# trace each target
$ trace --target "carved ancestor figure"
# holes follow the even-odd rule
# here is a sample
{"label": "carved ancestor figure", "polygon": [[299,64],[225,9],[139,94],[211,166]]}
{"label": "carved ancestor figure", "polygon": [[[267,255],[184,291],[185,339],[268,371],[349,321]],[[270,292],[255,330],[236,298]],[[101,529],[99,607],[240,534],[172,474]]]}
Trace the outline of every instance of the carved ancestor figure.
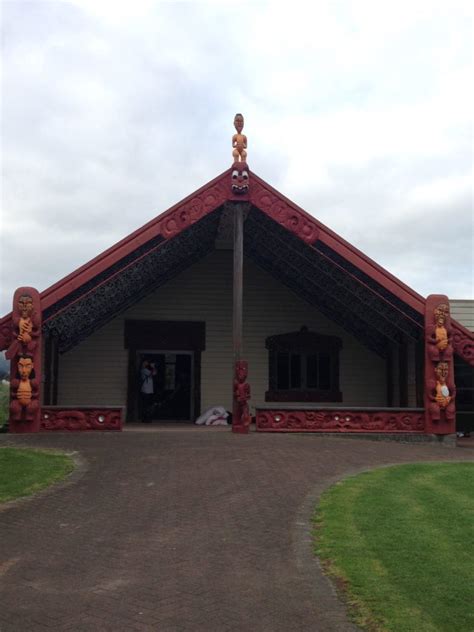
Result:
{"label": "carved ancestor figure", "polygon": [[433,421],[439,421],[441,417],[441,411],[445,410],[445,417],[447,421],[452,421],[455,416],[455,405],[454,401],[455,395],[455,389],[454,384],[448,383],[449,373],[449,364],[443,361],[438,363],[434,369],[436,380],[432,380],[430,398],[431,402],[430,407],[430,411]]}
{"label": "carved ancestor figure", "polygon": [[246,162],[235,162],[232,168],[232,193],[240,195],[248,193],[249,189],[249,170],[248,166]]}
{"label": "carved ancestor figure", "polygon": [[13,359],[18,353],[32,353],[36,350],[37,342],[40,333],[39,320],[37,314],[35,313],[33,299],[31,295],[25,293],[20,295],[17,300],[16,309],[12,316],[13,332],[13,341],[10,345],[6,353],[7,359]]}
{"label": "carved ancestor figure", "polygon": [[233,149],[232,155],[234,159],[234,162],[246,162],[247,152],[247,137],[242,132],[244,125],[244,119],[243,114],[237,113],[234,118],[234,126],[237,133],[233,135],[232,139],[232,143]]}
{"label": "carved ancestor figure", "polygon": [[10,322],[11,330],[10,344],[7,351],[6,356],[10,361],[10,371],[12,378],[10,392],[10,432],[38,432],[40,425],[40,410],[39,387],[41,380],[41,300],[38,291],[31,287],[20,287],[14,292],[12,314]]}
{"label": "carved ancestor figure", "polygon": [[245,428],[249,427],[251,420],[248,403],[251,396],[250,385],[246,382],[248,374],[248,363],[245,361],[238,361],[235,366],[234,393],[233,425],[240,426]]}
{"label": "carved ancestor figure", "polygon": [[448,297],[444,295],[431,295],[426,298],[425,305],[425,378],[424,396],[425,412],[425,431],[439,435],[455,434],[456,405],[455,396],[455,378],[453,366],[453,360],[452,331]]}
{"label": "carved ancestor figure", "polygon": [[11,389],[12,393],[10,407],[10,422],[23,421],[29,422],[34,421],[37,412],[39,408],[39,386],[35,379],[33,359],[31,355],[27,354],[21,354],[18,358],[16,377],[11,382]]}
{"label": "carved ancestor figure", "polygon": [[449,320],[449,305],[441,302],[433,311],[434,321],[434,325],[428,328],[427,334],[428,352],[430,359],[434,361],[446,360],[452,357],[453,351],[451,343],[451,330]]}

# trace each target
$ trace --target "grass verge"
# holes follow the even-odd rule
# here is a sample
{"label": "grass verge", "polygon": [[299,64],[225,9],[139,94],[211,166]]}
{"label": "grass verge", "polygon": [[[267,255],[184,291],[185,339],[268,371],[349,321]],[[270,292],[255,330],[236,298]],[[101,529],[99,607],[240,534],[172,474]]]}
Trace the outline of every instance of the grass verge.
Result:
{"label": "grass verge", "polygon": [[346,599],[354,621],[365,630],[399,632],[472,632],[474,628],[473,588],[474,578],[474,463],[427,463],[384,468],[361,474],[338,483],[324,494],[314,516],[315,550],[328,574],[333,577]]}
{"label": "grass verge", "polygon": [[66,455],[37,450],[2,447],[0,451],[0,503],[24,496],[30,495],[62,479],[74,469],[73,461]]}

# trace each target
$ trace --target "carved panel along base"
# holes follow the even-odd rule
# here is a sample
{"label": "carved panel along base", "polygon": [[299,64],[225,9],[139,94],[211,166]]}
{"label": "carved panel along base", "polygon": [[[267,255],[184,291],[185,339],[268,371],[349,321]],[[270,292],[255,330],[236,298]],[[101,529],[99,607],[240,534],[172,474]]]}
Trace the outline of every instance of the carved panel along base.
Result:
{"label": "carved panel along base", "polygon": [[95,431],[121,431],[123,427],[123,408],[119,407],[113,408],[76,408],[48,407],[41,410],[41,432],[47,432],[51,431],[68,432]]}
{"label": "carved panel along base", "polygon": [[372,411],[366,410],[355,411],[347,410],[277,410],[256,410],[256,423],[257,431],[278,432],[334,432],[341,433],[345,432],[378,433],[405,433],[409,432],[424,433],[424,413],[423,409],[417,410]]}

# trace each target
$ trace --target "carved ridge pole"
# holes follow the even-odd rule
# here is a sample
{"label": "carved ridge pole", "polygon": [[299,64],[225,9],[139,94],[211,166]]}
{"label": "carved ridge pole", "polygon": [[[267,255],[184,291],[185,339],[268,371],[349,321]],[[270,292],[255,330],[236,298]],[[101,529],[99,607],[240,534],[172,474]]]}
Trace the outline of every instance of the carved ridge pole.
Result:
{"label": "carved ridge pole", "polygon": [[15,433],[24,433],[39,432],[40,428],[41,412],[40,393],[42,362],[41,305],[39,292],[35,288],[27,287],[20,287],[15,291],[13,299],[11,343],[6,351],[6,358],[10,360],[10,371],[11,381],[10,386],[9,431]]}
{"label": "carved ridge pole", "polygon": [[452,330],[448,296],[442,295],[431,295],[426,298],[425,309],[425,358],[424,381],[425,429],[427,433],[439,435],[453,434],[456,430],[455,387],[452,336]]}
{"label": "carved ridge pole", "polygon": [[245,434],[249,432],[250,418],[248,402],[250,398],[250,386],[247,382],[248,364],[242,358],[243,332],[243,320],[242,316],[243,304],[243,231],[244,213],[247,209],[248,203],[242,201],[248,199],[249,181],[249,170],[246,162],[247,152],[247,137],[242,132],[244,121],[242,114],[238,113],[234,119],[236,134],[232,137],[233,157],[234,162],[232,167],[231,186],[232,198],[240,200],[233,202],[233,279],[233,402],[232,431],[236,433]]}

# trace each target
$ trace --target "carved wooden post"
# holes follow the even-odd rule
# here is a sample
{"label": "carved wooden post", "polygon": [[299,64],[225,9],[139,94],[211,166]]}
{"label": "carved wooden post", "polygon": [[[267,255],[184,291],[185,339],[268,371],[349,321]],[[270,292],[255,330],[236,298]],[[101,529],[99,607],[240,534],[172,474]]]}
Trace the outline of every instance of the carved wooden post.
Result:
{"label": "carved wooden post", "polygon": [[234,211],[234,255],[233,278],[233,351],[234,367],[232,432],[244,434],[249,432],[250,416],[248,410],[248,400],[250,396],[250,385],[246,382],[248,371],[247,362],[242,360],[242,340],[243,336],[242,325],[243,272],[243,204],[237,203],[233,205]]}
{"label": "carved wooden post", "polygon": [[425,408],[426,432],[439,435],[455,433],[455,394],[452,337],[452,333],[449,306],[449,299],[443,295],[431,295],[426,299],[425,308],[425,357],[424,402]]}
{"label": "carved wooden post", "polygon": [[41,371],[42,367],[41,312],[40,295],[36,289],[29,287],[21,287],[16,290],[13,299],[12,330],[11,343],[6,353],[6,357],[10,360],[10,404],[9,431],[15,433],[38,432],[40,428],[41,411],[40,400]]}
{"label": "carved wooden post", "polygon": [[[247,362],[242,360],[242,323],[243,267],[243,231],[244,213],[248,208],[248,202],[233,201],[232,205],[234,214],[233,304],[233,357],[234,363],[232,431],[238,433],[245,434],[249,432],[250,419],[248,401],[250,397],[250,386],[247,382],[248,368]],[[235,200],[247,200],[249,189],[249,169],[246,162],[247,154],[247,138],[242,132],[245,120],[240,112],[234,117],[234,124],[236,132],[232,138],[233,155],[234,162],[232,167],[231,182],[231,190]]]}

